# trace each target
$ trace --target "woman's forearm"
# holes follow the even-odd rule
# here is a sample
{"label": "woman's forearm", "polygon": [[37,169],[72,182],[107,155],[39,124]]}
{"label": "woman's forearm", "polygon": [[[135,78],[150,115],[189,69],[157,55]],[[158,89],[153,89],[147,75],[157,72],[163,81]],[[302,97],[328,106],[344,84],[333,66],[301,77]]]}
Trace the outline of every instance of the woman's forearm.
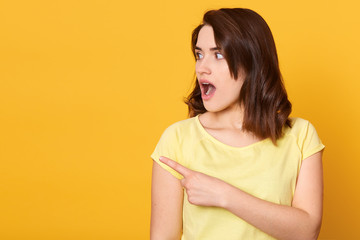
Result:
{"label": "woman's forearm", "polygon": [[296,239],[307,240],[316,239],[320,230],[322,215],[323,192],[322,155],[321,151],[303,160],[297,180],[295,192],[293,197],[292,206],[280,205],[260,199],[245,192],[219,179],[189,169],[167,158],[159,159],[164,163],[185,177],[180,181],[187,193],[188,201],[192,204],[200,206],[213,207],[221,207],[231,212],[245,221],[259,229],[278,239]]}
{"label": "woman's forearm", "polygon": [[293,197],[292,206],[288,206],[277,204],[260,199],[244,192],[231,185],[227,185],[223,194],[222,207],[256,227],[274,237],[278,239],[302,239],[300,240],[316,239],[320,231],[322,216],[323,194],[322,152],[319,152],[303,160],[297,180],[295,192]]}
{"label": "woman's forearm", "polygon": [[223,204],[222,202],[222,207],[226,209],[255,227],[278,239],[292,239],[290,240],[299,239],[304,240],[313,239],[317,239],[320,229],[321,221],[318,217],[312,216],[305,211],[294,207],[286,206],[273,203],[257,198],[242,191],[232,186],[229,186],[225,194]]}

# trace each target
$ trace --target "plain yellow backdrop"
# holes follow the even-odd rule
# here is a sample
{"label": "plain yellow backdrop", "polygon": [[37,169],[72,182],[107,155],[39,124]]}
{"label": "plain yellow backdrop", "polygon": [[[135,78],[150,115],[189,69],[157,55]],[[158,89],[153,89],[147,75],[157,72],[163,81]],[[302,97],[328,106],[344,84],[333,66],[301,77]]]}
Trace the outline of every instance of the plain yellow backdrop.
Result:
{"label": "plain yellow backdrop", "polygon": [[164,129],[171,124],[187,117],[187,109],[182,100],[189,92],[193,82],[194,64],[190,49],[191,30],[200,23],[202,15],[206,10],[221,7],[244,7],[253,9],[263,16],[272,30],[277,45],[281,68],[293,108],[292,116],[298,116],[309,120],[314,124],[326,147],[324,158],[325,195],[323,224],[320,239],[359,239],[360,198],[358,173],[360,169],[359,146],[360,60],[359,5],[358,1],[300,1],[232,0],[167,1],[163,0],[145,1],[78,1],[74,0],[52,1],[5,1],[0,1],[0,239],[8,240],[23,239],[110,239],[147,239],[149,231],[151,165],[150,155]]}

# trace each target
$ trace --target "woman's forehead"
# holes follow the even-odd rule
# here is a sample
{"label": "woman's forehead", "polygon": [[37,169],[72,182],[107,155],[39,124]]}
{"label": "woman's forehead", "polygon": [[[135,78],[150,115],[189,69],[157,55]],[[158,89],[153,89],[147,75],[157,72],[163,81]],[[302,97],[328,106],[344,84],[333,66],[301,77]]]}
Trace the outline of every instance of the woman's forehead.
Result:
{"label": "woman's forehead", "polygon": [[200,48],[203,50],[211,49],[217,47],[214,36],[214,32],[212,27],[209,25],[204,25],[199,32],[197,40],[196,47]]}

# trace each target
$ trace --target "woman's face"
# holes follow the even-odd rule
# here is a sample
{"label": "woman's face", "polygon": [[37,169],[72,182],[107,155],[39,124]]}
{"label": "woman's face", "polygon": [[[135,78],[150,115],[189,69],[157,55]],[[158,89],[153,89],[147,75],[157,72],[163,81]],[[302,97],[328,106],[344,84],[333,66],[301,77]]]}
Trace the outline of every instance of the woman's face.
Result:
{"label": "woman's face", "polygon": [[195,50],[195,52],[197,59],[195,70],[202,94],[202,100],[207,111],[212,112],[218,112],[239,106],[238,100],[239,98],[240,92],[244,79],[243,74],[239,73],[239,78],[236,80],[231,76],[226,59],[223,57],[221,49],[217,48],[214,37],[213,28],[206,24],[199,32]]}

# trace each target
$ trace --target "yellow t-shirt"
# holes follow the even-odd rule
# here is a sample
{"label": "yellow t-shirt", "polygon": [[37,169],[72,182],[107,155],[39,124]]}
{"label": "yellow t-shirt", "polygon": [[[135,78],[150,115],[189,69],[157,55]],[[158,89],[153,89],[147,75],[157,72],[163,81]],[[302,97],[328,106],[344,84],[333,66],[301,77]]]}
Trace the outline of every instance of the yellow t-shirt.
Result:
{"label": "yellow t-shirt", "polygon": [[[182,176],[159,161],[159,156],[164,156],[176,161],[188,168],[220,179],[254,196],[274,203],[291,206],[296,184],[296,180],[303,160],[324,148],[312,124],[302,118],[292,118],[292,128],[285,128],[283,137],[277,141],[276,147],[269,138],[245,147],[234,147],[221,142],[209,134],[200,123],[198,116],[180,121],[168,127],[162,135],[151,157],[155,161],[180,180]],[[275,239],[224,209],[213,207],[203,207],[190,204],[185,193],[183,207],[183,233],[182,240],[231,240],[250,239],[254,240],[263,239]]]}

